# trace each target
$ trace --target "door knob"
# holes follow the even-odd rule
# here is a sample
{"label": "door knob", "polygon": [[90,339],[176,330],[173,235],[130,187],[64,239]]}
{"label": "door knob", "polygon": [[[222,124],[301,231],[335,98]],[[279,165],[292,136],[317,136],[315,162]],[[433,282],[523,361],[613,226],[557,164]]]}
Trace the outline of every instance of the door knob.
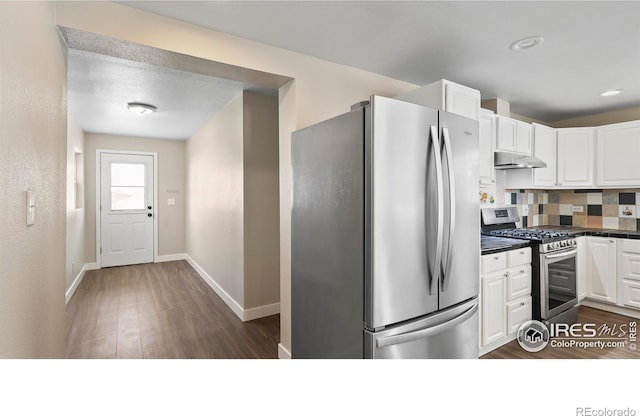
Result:
{"label": "door knob", "polygon": [[152,217],[154,215],[152,213],[148,213],[147,215],[148,217]]}
{"label": "door knob", "polygon": [[151,208],[152,210],[152,206],[150,205],[146,208],[150,210]]}

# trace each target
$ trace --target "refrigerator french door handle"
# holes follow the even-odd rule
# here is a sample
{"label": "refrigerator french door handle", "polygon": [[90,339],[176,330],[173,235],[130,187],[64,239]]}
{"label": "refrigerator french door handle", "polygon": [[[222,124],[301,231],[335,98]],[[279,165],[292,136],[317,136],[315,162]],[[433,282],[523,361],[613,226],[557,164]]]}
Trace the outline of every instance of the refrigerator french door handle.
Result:
{"label": "refrigerator french door handle", "polygon": [[453,252],[452,248],[456,225],[456,202],[455,183],[453,161],[451,142],[448,127],[442,127],[442,135],[444,144],[443,148],[446,156],[448,174],[449,200],[449,229],[447,247],[447,256],[442,265],[443,268],[441,276],[442,282],[442,291],[446,291],[449,285],[450,279],[450,272],[453,256]]}
{"label": "refrigerator french door handle", "polygon": [[433,295],[433,286],[438,280],[438,274],[442,260],[442,253],[444,233],[443,231],[444,211],[444,191],[441,152],[436,126],[430,126],[430,138],[433,145],[436,177],[437,191],[437,214],[436,237],[436,251],[431,270],[429,285],[429,293]]}
{"label": "refrigerator french door handle", "polygon": [[381,348],[414,341],[423,338],[435,336],[444,332],[445,332],[470,318],[478,309],[478,305],[476,302],[471,308],[458,316],[450,320],[438,325],[414,331],[385,337],[381,337],[376,340],[376,347]]}

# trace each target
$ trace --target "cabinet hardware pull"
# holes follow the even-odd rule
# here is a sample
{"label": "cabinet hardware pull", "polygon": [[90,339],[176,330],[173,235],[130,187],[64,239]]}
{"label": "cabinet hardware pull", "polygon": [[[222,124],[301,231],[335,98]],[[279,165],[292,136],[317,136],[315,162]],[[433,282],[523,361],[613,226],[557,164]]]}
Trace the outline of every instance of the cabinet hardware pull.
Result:
{"label": "cabinet hardware pull", "polygon": [[499,259],[499,256],[494,256],[494,259],[497,260]]}
{"label": "cabinet hardware pull", "polygon": [[521,251],[520,254],[523,255],[525,254],[524,251]]}
{"label": "cabinet hardware pull", "polygon": [[523,274],[525,273],[525,270],[521,269],[523,270],[520,270],[520,273]]}
{"label": "cabinet hardware pull", "polygon": [[525,305],[525,302],[521,302],[520,305],[523,306]]}

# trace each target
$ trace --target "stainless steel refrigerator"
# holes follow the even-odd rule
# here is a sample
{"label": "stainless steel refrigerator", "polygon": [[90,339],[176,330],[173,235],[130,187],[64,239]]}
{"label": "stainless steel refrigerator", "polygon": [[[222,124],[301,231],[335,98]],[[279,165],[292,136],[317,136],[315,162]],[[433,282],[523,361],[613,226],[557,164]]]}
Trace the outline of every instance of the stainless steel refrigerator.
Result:
{"label": "stainless steel refrigerator", "polygon": [[474,120],[395,99],[373,96],[370,101],[354,108],[350,112],[292,133],[293,198],[292,203],[292,358],[478,358],[479,227],[478,170],[478,123]]}

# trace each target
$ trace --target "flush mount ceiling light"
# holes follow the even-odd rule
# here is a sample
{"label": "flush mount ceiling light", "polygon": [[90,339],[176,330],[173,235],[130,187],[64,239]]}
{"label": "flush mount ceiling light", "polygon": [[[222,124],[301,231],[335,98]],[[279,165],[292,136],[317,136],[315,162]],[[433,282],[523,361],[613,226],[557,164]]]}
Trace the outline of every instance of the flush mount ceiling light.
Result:
{"label": "flush mount ceiling light", "polygon": [[127,103],[127,108],[132,111],[139,115],[149,114],[155,112],[156,112],[157,108],[155,106],[143,103],[134,102],[131,102]]}
{"label": "flush mount ceiling light", "polygon": [[600,94],[600,96],[605,97],[614,96],[619,94],[623,92],[623,90],[619,89],[614,89],[616,90],[612,90],[606,91]]}
{"label": "flush mount ceiling light", "polygon": [[540,36],[530,36],[532,37],[527,37],[514,42],[510,45],[510,49],[515,50],[522,50],[531,49],[536,47],[540,45],[544,42],[544,38]]}

